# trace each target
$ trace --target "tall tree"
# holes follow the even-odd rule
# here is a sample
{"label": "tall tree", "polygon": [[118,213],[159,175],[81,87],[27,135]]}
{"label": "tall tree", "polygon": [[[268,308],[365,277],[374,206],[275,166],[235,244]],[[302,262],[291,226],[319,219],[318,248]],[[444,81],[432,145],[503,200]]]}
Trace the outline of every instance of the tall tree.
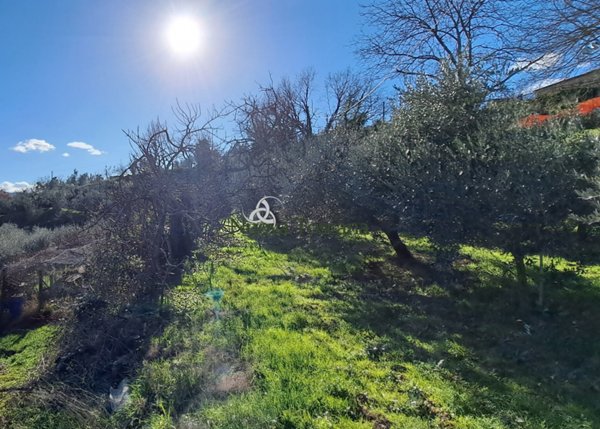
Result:
{"label": "tall tree", "polygon": [[520,44],[529,51],[527,58],[541,58],[541,60],[531,66],[532,71],[545,76],[559,75],[563,76],[567,75],[582,65],[600,67],[600,2],[596,0],[553,0],[541,2],[536,0],[526,0],[522,5],[521,14],[522,18],[518,30],[521,35]]}
{"label": "tall tree", "polygon": [[518,30],[511,12],[514,2],[509,0],[424,0],[416,2],[409,0],[383,0],[374,2],[367,6],[364,13],[369,29],[362,38],[360,53],[365,57],[374,61],[375,66],[388,72],[394,72],[404,77],[423,76],[435,79],[441,66],[446,63],[463,80],[473,77],[485,83],[490,91],[500,90],[511,78],[539,59],[531,57],[526,64],[521,62],[528,50],[518,45]]}
{"label": "tall tree", "polygon": [[502,90],[521,81],[516,77],[526,71],[530,80],[536,77],[566,76],[582,65],[600,66],[600,3],[596,0],[552,0],[543,2],[535,0],[425,0],[417,2],[406,0],[379,0],[367,5],[364,12],[368,28],[362,38],[359,50],[362,56],[372,61],[376,68],[387,73],[391,72],[406,78],[413,76],[435,78],[441,66],[446,63],[461,78],[473,77],[483,82],[491,93]]}

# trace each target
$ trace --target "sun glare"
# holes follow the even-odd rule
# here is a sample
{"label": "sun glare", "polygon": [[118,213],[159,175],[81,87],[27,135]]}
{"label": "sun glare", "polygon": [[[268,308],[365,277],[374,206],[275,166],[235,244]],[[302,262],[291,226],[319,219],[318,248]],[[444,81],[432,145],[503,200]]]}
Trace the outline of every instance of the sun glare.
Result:
{"label": "sun glare", "polygon": [[179,16],[171,19],[167,27],[166,35],[168,43],[172,51],[178,55],[186,57],[194,54],[199,50],[201,43],[201,30],[198,21],[189,16]]}

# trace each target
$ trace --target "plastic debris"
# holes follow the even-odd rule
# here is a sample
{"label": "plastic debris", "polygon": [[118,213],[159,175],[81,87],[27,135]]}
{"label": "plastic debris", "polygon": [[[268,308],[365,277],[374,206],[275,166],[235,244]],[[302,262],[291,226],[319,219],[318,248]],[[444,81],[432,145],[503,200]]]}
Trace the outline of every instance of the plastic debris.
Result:
{"label": "plastic debris", "polygon": [[130,398],[128,379],[124,378],[119,384],[116,389],[110,388],[109,397],[109,403],[111,412],[115,412],[118,411],[125,406],[128,402]]}

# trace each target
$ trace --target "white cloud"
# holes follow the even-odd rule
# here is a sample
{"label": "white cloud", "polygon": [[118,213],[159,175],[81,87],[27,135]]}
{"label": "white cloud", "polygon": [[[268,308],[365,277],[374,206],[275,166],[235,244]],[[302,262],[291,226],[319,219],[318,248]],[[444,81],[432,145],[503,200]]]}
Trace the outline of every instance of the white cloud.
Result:
{"label": "white cloud", "polygon": [[34,185],[28,183],[28,182],[23,181],[19,182],[13,182],[5,181],[1,183],[0,184],[0,190],[11,193],[24,191],[32,188],[33,186]]}
{"label": "white cloud", "polygon": [[78,149],[86,150],[90,155],[97,156],[102,155],[104,152],[87,143],[81,142],[69,142],[71,143],[67,143],[67,146]]}
{"label": "white cloud", "polygon": [[11,150],[21,153],[26,153],[32,151],[45,152],[56,149],[53,145],[44,140],[36,139],[27,139],[29,140],[22,141],[18,143]]}
{"label": "white cloud", "polygon": [[523,60],[517,61],[511,68],[511,70],[517,70],[521,69],[537,71],[544,70],[557,64],[562,57],[560,54],[550,52],[544,55],[539,59],[533,63],[528,60]]}
{"label": "white cloud", "polygon": [[70,154],[67,152],[65,152],[61,155],[64,157],[70,157]]}
{"label": "white cloud", "polygon": [[549,53],[544,55],[540,60],[530,66],[530,69],[535,70],[543,70],[553,66],[557,64],[562,57],[560,54],[554,53]]}
{"label": "white cloud", "polygon": [[524,88],[521,92],[523,94],[530,94],[534,92],[536,90],[553,84],[561,81],[565,79],[563,78],[550,78],[546,79],[543,79],[533,83],[530,85]]}

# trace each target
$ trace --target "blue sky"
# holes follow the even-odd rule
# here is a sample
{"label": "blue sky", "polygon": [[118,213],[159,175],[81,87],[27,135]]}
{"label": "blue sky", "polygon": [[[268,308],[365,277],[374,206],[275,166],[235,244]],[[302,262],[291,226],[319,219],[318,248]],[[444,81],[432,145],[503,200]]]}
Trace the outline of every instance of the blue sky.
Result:
{"label": "blue sky", "polygon": [[[127,161],[129,146],[122,129],[144,128],[154,118],[171,119],[171,106],[178,100],[183,103],[195,103],[207,108],[257,91],[257,84],[267,82],[270,73],[276,81],[285,76],[293,76],[310,66],[317,74],[317,82],[322,81],[328,73],[343,70],[358,63],[352,45],[361,30],[360,1],[346,0],[203,0],[189,1],[161,0],[106,0],[100,1],[78,0],[0,0],[0,182],[32,182],[51,175],[64,177],[76,169],[81,172],[100,172]],[[203,43],[197,55],[186,58],[176,56],[166,42],[165,29],[171,16],[194,15],[202,27]]]}

